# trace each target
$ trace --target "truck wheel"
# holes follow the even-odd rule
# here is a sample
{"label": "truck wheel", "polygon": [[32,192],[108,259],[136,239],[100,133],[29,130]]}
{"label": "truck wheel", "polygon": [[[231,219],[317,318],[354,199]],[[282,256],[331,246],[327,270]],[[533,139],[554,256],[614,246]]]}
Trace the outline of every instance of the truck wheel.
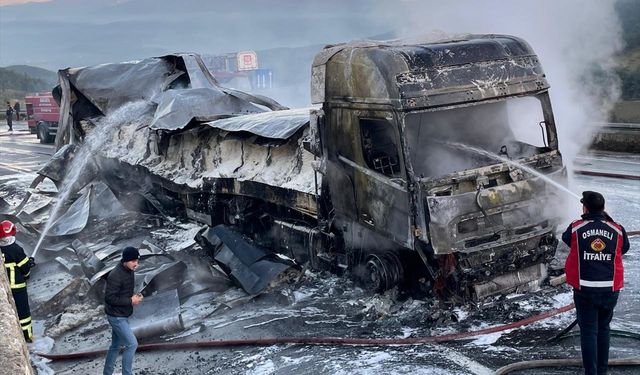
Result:
{"label": "truck wheel", "polygon": [[372,254],[367,258],[363,272],[361,279],[367,289],[377,292],[383,292],[399,285],[402,280],[403,272],[403,267],[397,255],[390,251],[380,255]]}
{"label": "truck wheel", "polygon": [[53,138],[49,133],[49,128],[47,124],[45,123],[39,123],[37,127],[37,133],[41,144],[51,143],[53,142]]}

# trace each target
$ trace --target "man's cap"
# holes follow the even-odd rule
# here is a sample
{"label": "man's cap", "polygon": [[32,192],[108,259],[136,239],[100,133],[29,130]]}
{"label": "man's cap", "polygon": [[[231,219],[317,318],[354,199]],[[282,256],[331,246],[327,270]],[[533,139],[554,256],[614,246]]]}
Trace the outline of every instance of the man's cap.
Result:
{"label": "man's cap", "polygon": [[140,257],[138,249],[134,247],[128,246],[123,249],[122,254],[122,260],[120,261],[124,262],[122,263],[134,260],[141,258]]}
{"label": "man's cap", "polygon": [[590,212],[600,212],[604,210],[605,204],[605,200],[602,194],[592,191],[584,191],[582,194],[582,198],[580,201],[587,209]]}

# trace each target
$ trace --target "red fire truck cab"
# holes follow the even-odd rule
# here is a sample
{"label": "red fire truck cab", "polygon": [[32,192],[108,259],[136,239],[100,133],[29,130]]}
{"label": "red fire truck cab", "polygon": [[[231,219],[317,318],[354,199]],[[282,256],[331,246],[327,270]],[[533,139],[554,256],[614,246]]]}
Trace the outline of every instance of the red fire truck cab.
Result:
{"label": "red fire truck cab", "polygon": [[37,135],[41,143],[52,143],[55,139],[58,125],[59,115],[59,108],[51,93],[46,92],[25,96],[27,121],[30,132]]}

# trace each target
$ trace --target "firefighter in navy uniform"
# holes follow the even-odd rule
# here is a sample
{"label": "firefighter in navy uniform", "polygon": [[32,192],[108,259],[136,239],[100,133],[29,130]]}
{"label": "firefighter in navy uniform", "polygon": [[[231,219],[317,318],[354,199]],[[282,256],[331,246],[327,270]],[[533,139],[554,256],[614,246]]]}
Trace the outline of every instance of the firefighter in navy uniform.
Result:
{"label": "firefighter in navy uniform", "polygon": [[605,198],[599,193],[585,190],[582,194],[583,213],[582,218],[571,223],[562,236],[563,241],[571,248],[565,264],[565,271],[568,284],[573,287],[577,319],[580,329],[582,359],[586,375],[607,374],[610,330],[609,326],[624,280],[622,257],[628,250],[630,245],[625,229],[608,216],[605,210]]}
{"label": "firefighter in navy uniform", "polygon": [[29,304],[26,281],[29,278],[30,270],[35,264],[32,258],[26,256],[22,247],[15,243],[16,225],[6,219],[5,221],[0,222],[0,247],[4,260],[4,264],[8,275],[10,286],[17,310],[22,331],[27,342],[32,342],[32,321]]}

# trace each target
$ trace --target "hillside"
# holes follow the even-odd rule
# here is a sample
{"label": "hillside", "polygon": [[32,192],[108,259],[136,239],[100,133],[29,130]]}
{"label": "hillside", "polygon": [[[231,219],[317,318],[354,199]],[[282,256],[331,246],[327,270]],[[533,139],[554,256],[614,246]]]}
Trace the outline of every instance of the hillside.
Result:
{"label": "hillside", "polygon": [[54,87],[57,83],[57,73],[49,70],[37,67],[26,65],[12,65],[4,68],[14,72],[25,75],[31,78],[40,80],[47,84],[48,87]]}
{"label": "hillside", "polygon": [[4,109],[6,101],[14,102],[17,100],[23,100],[24,96],[29,93],[45,91],[50,91],[56,83],[52,83],[50,78],[46,78],[45,72],[50,72],[43,69],[25,66],[22,66],[24,71],[29,72],[34,72],[38,76],[43,76],[46,80],[33,77],[24,73],[17,72],[9,68],[0,68],[0,103]]}

